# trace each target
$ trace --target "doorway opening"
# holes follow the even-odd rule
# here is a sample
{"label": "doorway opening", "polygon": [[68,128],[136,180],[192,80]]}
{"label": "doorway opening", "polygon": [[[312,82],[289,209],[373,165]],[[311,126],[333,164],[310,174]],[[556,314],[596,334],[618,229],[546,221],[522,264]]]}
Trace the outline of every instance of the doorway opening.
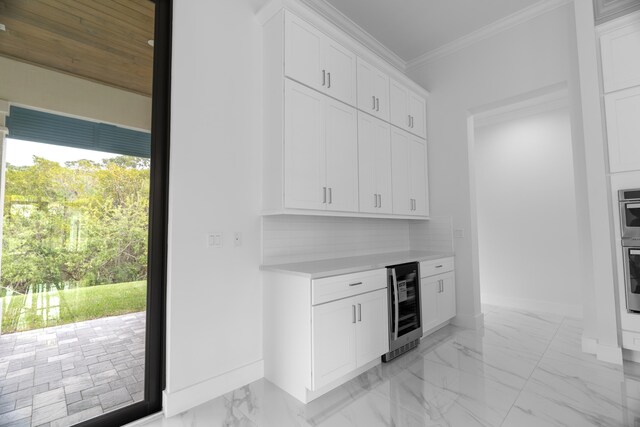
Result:
{"label": "doorway opening", "polygon": [[578,226],[570,111],[567,92],[564,88],[476,114],[473,118],[473,174],[477,223],[478,264],[481,300],[485,304],[580,317],[582,313],[580,273],[580,240]]}

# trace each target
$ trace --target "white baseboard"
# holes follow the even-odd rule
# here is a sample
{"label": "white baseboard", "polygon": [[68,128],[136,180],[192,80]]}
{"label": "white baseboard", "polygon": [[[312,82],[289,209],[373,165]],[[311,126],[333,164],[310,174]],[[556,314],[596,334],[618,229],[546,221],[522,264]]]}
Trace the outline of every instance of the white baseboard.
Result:
{"label": "white baseboard", "polygon": [[163,409],[165,417],[169,418],[236,389],[264,377],[264,361],[260,360],[213,378],[201,382],[181,390],[170,393],[163,391]]}
{"label": "white baseboard", "polygon": [[464,328],[477,330],[484,326],[484,314],[480,313],[476,315],[470,315],[459,313],[451,320],[451,324]]}
{"label": "white baseboard", "polygon": [[483,304],[487,304],[527,310],[530,311],[548,313],[568,317],[579,318],[583,318],[583,309],[582,305],[576,304],[577,305],[521,298],[507,297],[498,295],[482,294],[481,299]]}
{"label": "white baseboard", "polygon": [[600,344],[598,344],[597,349],[596,356],[598,360],[619,365],[623,365],[623,357],[622,348],[617,346],[611,346]]}
{"label": "white baseboard", "polygon": [[583,353],[593,354],[593,355],[597,354],[597,345],[598,347],[597,339],[583,335],[581,341],[582,345],[581,345]]}

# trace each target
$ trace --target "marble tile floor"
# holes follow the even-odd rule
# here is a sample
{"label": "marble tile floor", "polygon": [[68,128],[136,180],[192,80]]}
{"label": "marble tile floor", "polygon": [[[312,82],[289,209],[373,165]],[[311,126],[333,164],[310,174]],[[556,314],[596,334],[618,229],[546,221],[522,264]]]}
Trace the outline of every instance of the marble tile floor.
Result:
{"label": "marble tile floor", "polygon": [[307,405],[301,403],[266,380],[262,379],[184,413],[168,419],[159,417],[135,424],[151,427],[214,426],[237,427],[260,426],[268,427],[311,426],[335,427],[414,426],[499,426],[512,427],[543,426],[640,426],[640,365],[626,361],[623,367],[597,361],[595,357],[581,352],[581,320],[559,316],[485,306],[485,329],[476,331],[447,326],[421,342],[417,349],[388,364],[382,364]]}
{"label": "marble tile floor", "polygon": [[145,311],[30,331],[0,335],[0,426],[58,426],[65,427],[143,399],[145,327]]}

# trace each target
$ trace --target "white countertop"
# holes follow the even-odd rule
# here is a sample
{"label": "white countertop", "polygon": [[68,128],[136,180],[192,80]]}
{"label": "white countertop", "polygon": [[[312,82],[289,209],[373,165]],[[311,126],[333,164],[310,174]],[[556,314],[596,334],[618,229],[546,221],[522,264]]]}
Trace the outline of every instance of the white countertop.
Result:
{"label": "white countertop", "polygon": [[339,275],[359,272],[381,268],[392,265],[415,261],[425,261],[454,256],[453,252],[413,251],[405,251],[401,252],[385,253],[361,256],[349,257],[283,264],[269,265],[261,265],[260,269],[264,271],[271,271],[302,276],[314,279]]}

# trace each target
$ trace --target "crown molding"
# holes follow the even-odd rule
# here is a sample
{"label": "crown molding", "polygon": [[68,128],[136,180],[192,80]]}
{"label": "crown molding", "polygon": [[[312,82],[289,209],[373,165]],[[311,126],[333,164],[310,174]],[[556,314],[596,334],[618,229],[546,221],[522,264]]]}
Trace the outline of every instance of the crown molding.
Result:
{"label": "crown molding", "polygon": [[630,25],[637,25],[640,21],[640,10],[639,10],[605,22],[596,26],[596,32],[601,36],[609,32],[617,30],[625,26]]}
{"label": "crown molding", "polygon": [[[574,0],[541,0],[533,5],[498,20],[488,25],[455,40],[442,46],[432,50],[407,62],[406,69],[414,68],[444,57],[507,30],[517,26],[537,17],[570,3]],[[577,1],[586,1],[584,0],[576,0]]]}
{"label": "crown molding", "polygon": [[324,0],[272,0],[265,4],[256,14],[258,20],[262,25],[280,9],[284,7],[297,12],[305,12],[305,9],[310,9],[329,23],[343,31],[346,34],[395,68],[404,73],[407,67],[406,61],[404,60],[341,12]]}

